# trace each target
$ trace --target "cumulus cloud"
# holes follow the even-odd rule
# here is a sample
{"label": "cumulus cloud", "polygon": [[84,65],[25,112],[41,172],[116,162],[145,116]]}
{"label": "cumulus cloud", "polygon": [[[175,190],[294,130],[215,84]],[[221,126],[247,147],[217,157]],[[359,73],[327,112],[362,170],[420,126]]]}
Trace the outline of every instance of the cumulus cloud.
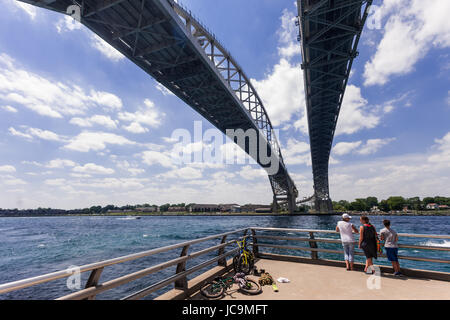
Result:
{"label": "cumulus cloud", "polygon": [[352,85],[348,85],[345,93],[338,120],[335,135],[346,134],[352,134],[363,129],[370,129],[374,128],[379,124],[382,113],[370,106],[367,100],[363,98],[360,87]]}
{"label": "cumulus cloud", "polygon": [[117,145],[121,146],[126,145],[133,145],[137,143],[129,140],[125,137],[110,133],[100,132],[93,132],[85,131],[70,140],[70,142],[64,146],[64,148],[75,151],[84,152],[94,151],[98,151],[106,149],[106,146],[110,144],[113,145]]}
{"label": "cumulus cloud", "polygon": [[92,163],[88,163],[82,166],[77,166],[72,169],[74,172],[86,174],[98,174],[109,175],[114,173],[115,171],[114,169],[108,168]]}
{"label": "cumulus cloud", "polygon": [[91,33],[90,38],[91,42],[91,46],[97,50],[107,58],[114,62],[117,62],[123,59],[124,57],[121,53],[94,33]]}
{"label": "cumulus cloud", "polygon": [[16,172],[16,168],[14,166],[8,165],[2,165],[4,166],[0,166],[0,173],[11,173]]}
{"label": "cumulus cloud", "polygon": [[386,145],[395,140],[395,138],[388,138],[386,139],[369,139],[358,151],[359,154],[363,155],[367,155],[375,153],[381,148]]}
{"label": "cumulus cloud", "polygon": [[92,90],[88,93],[77,85],[70,83],[65,83],[46,78],[17,66],[13,59],[9,56],[5,54],[0,54],[0,101],[2,101],[19,104],[43,116],[54,118],[62,118],[66,115],[79,115],[83,114],[90,108],[98,106],[108,110],[119,110],[122,106],[122,102],[120,98],[113,94],[108,92]]}
{"label": "cumulus cloud", "polygon": [[65,138],[51,131],[37,128],[33,128],[25,126],[21,126],[26,129],[25,132],[20,131],[15,129],[16,128],[10,127],[8,130],[11,135],[16,136],[17,136],[31,140],[35,137],[44,140],[55,141],[62,142],[66,140]]}
{"label": "cumulus cloud", "polygon": [[431,0],[427,1],[417,0],[385,0],[377,13],[380,20],[388,16],[387,21],[382,31],[383,35],[381,40],[378,45],[376,52],[369,62],[366,63],[364,75],[365,81],[365,85],[383,85],[389,81],[393,75],[403,75],[412,72],[417,62],[425,56],[431,48],[448,48],[450,45],[450,21],[448,18],[448,12],[450,12],[450,2],[446,0]]}
{"label": "cumulus cloud", "polygon": [[303,79],[300,67],[300,63],[292,61],[292,58],[300,56],[300,45],[296,39],[297,32],[294,25],[295,15],[291,12],[285,9],[281,18],[281,26],[277,33],[279,40],[278,54],[280,58],[278,62],[264,78],[259,80],[251,79],[251,81],[262,100],[273,125],[277,126],[285,124],[293,119],[296,120],[306,116],[306,110]]}
{"label": "cumulus cloud", "polygon": [[361,145],[362,141],[358,141],[354,142],[340,142],[335,145],[332,150],[332,153],[339,156],[344,155],[350,153]]}
{"label": "cumulus cloud", "polygon": [[156,128],[160,126],[164,117],[165,117],[165,113],[158,110],[158,109],[152,101],[148,99],[145,99],[143,105],[140,106],[136,112],[121,112],[117,115],[119,119],[126,122],[130,122],[129,126],[124,126],[125,130],[135,133],[144,133],[149,130],[145,128],[141,125],[146,125],[151,127]]}
{"label": "cumulus cloud", "polygon": [[367,155],[376,153],[379,149],[386,145],[395,140],[395,138],[387,138],[383,139],[368,139],[364,144],[363,141],[347,142],[340,142],[335,145],[332,150],[332,154],[339,156],[345,155],[347,154],[354,153],[362,155]]}
{"label": "cumulus cloud", "polygon": [[5,111],[12,113],[17,113],[18,111],[17,109],[11,106],[7,105],[8,106],[1,106],[0,108]]}
{"label": "cumulus cloud", "polygon": [[72,118],[69,122],[72,124],[82,127],[92,127],[96,125],[103,126],[110,129],[114,129],[117,128],[118,121],[117,120],[113,120],[110,116],[100,115],[96,115],[86,118],[82,118],[78,117]]}

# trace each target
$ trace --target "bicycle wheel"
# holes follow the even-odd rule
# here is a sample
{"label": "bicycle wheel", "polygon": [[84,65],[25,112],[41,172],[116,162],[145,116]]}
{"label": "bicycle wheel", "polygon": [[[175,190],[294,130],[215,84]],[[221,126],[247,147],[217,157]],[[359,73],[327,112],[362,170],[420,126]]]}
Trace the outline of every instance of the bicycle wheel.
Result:
{"label": "bicycle wheel", "polygon": [[251,279],[246,279],[246,282],[244,287],[240,287],[240,290],[245,293],[251,295],[256,295],[260,293],[261,293],[262,289],[259,283]]}
{"label": "bicycle wheel", "polygon": [[254,265],[254,261],[252,256],[248,256],[247,259],[245,259],[243,255],[241,255],[238,260],[237,263],[237,268],[235,268],[235,272],[242,272],[246,274],[249,274],[253,269]]}
{"label": "bicycle wheel", "polygon": [[207,283],[202,286],[200,290],[201,294],[206,297],[209,298],[216,298],[221,297],[224,293],[225,289],[222,284],[221,282],[214,280],[210,283]]}
{"label": "bicycle wheel", "polygon": [[235,273],[236,273],[240,272],[239,267],[239,260],[240,256],[238,255],[233,257],[233,268]]}

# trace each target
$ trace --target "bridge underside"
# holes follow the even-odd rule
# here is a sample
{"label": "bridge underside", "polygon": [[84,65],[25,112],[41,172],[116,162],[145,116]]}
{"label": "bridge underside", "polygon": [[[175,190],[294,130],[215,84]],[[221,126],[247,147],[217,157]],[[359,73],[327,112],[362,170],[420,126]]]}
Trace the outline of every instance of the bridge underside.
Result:
{"label": "bridge underside", "polygon": [[314,191],[316,211],[323,212],[332,212],[332,206],[329,192],[328,169],[330,154],[338,117],[354,58],[358,55],[357,48],[361,34],[372,0],[297,0],[298,6],[300,34],[301,39],[305,90],[314,183]]}
{"label": "bridge underside", "polygon": [[[46,0],[42,1],[22,0],[20,1],[66,14],[70,6],[76,5],[81,9],[80,22],[102,38],[176,95],[225,134],[227,129],[256,130],[258,142],[264,142],[268,155],[273,157],[278,165],[276,171],[268,173],[275,200],[279,205],[287,207],[292,212],[295,207],[295,201],[297,190],[285,167],[278,142],[262,102],[246,75],[229,53],[209,31],[193,18],[191,14],[172,0],[104,0],[100,1],[90,0]],[[269,166],[260,159],[260,147],[258,143],[257,156],[253,158],[267,171]],[[248,154],[250,148],[246,145],[240,145]]]}

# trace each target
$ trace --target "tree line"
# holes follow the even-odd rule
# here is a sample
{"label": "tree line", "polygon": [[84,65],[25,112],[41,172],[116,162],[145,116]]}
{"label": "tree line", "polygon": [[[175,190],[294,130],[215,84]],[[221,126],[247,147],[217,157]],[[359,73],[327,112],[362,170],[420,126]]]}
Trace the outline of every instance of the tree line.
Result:
{"label": "tree line", "polygon": [[426,210],[426,206],[431,203],[435,203],[441,205],[446,205],[450,206],[450,197],[434,196],[436,197],[426,197],[421,200],[420,197],[405,198],[400,196],[392,196],[384,200],[378,201],[377,197],[358,198],[351,202],[345,200],[333,201],[333,207],[335,211],[370,211],[374,207],[378,207],[379,210],[385,212],[402,210],[406,207],[410,210]]}

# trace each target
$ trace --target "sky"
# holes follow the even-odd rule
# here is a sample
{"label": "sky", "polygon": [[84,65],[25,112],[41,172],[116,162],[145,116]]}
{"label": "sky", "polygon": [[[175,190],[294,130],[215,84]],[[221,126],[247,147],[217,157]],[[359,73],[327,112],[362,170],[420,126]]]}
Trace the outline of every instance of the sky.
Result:
{"label": "sky", "polygon": [[[171,135],[179,129],[194,135],[194,126],[201,126],[203,131],[214,128],[196,112],[98,37],[69,17],[11,0],[0,0],[3,11],[0,30],[0,208],[26,208],[49,207],[66,209],[112,204],[117,205],[150,203],[160,205],[166,203],[271,203],[272,193],[267,175],[252,161],[231,164],[197,161],[181,164],[174,161],[172,154],[181,150],[189,155],[210,148],[208,141],[195,141],[181,146]],[[381,199],[396,195],[405,197],[450,196],[450,18],[450,0],[375,0],[359,45],[359,55],[355,61],[339,117],[330,160],[330,196],[336,200],[375,196]],[[184,0],[183,4],[205,25],[210,29],[243,68],[261,97],[278,136],[286,166],[298,189],[300,198],[313,194],[311,163],[298,32],[295,26],[296,6],[293,0],[215,0]],[[242,158],[243,154],[224,138],[221,148],[227,156]]]}

